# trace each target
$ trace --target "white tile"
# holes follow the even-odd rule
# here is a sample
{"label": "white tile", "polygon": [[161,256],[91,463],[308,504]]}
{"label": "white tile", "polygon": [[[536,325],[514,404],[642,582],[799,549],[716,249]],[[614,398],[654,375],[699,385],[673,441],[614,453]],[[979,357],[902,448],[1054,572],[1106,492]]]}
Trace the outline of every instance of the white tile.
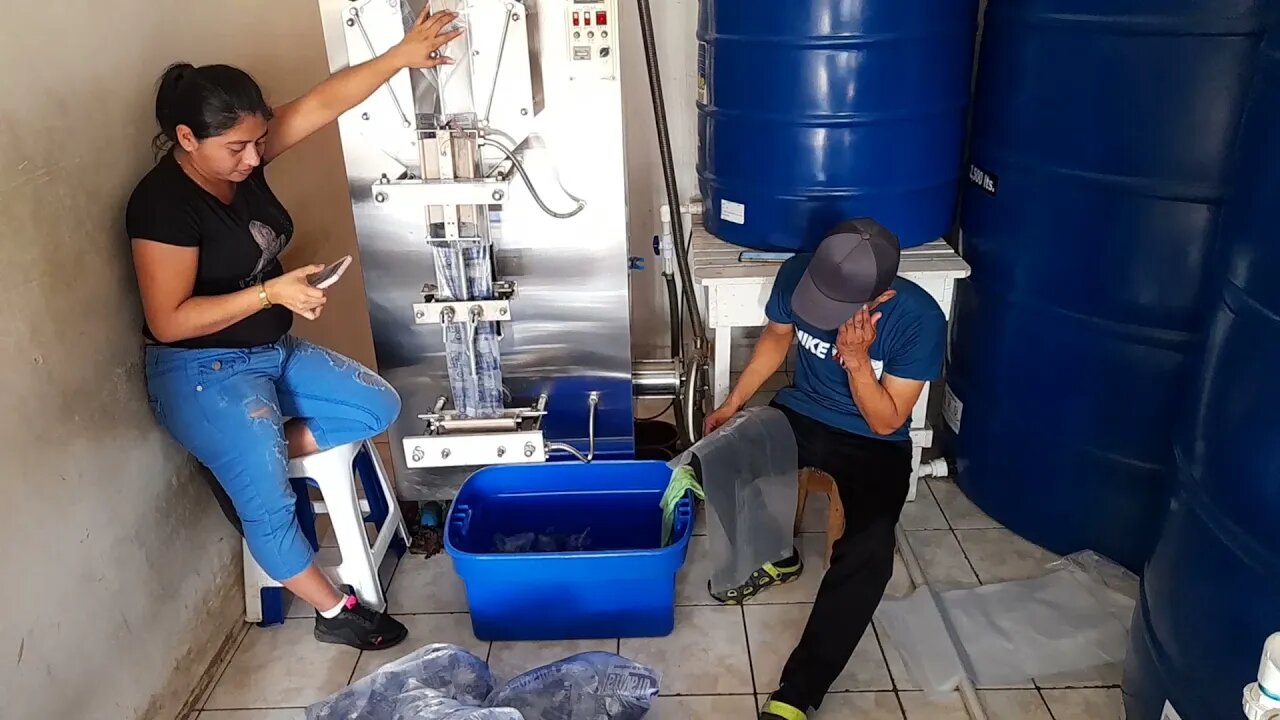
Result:
{"label": "white tile", "polygon": [[719,604],[708,594],[708,582],[710,575],[712,562],[709,537],[704,535],[691,537],[685,563],[678,576],[676,601],[678,605],[714,605]]}
{"label": "white tile", "polygon": [[[212,682],[205,687],[195,705],[196,709],[203,708],[217,686],[217,682],[225,672],[235,656],[236,652],[250,631],[257,627],[246,623],[242,629],[237,629],[238,634],[233,641],[235,646],[230,651],[218,656],[216,667],[211,671]],[[193,713],[186,720],[194,720],[197,714]]]}
{"label": "white tile", "polygon": [[279,626],[265,629],[253,627],[207,701],[205,709],[305,707],[332,694],[346,685],[360,655],[359,651],[348,647],[318,642],[313,637],[314,622],[310,620],[290,620]]}
{"label": "white tile", "polygon": [[919,691],[899,692],[906,720],[969,720],[970,716],[966,710],[959,695],[954,693],[942,698],[931,698]]}
{"label": "white tile", "polygon": [[442,552],[434,556],[406,555],[402,560],[388,591],[388,607],[393,614],[428,613],[450,613],[465,612],[469,611],[463,582],[455,571],[450,557]]}
{"label": "white tile", "polygon": [[735,696],[706,696],[660,697],[656,699],[649,713],[645,715],[646,720],[749,720],[756,715],[755,701],[753,695],[737,695]]}
{"label": "white tile", "polygon": [[1055,720],[1109,720],[1120,717],[1122,706],[1122,697],[1120,689],[1063,689],[1061,690],[1043,690],[1042,694]]}
{"label": "white tile", "polygon": [[1123,673],[1123,662],[1117,662],[1097,666],[1081,670],[1055,674],[1042,678],[1035,678],[1037,686],[1043,688],[1072,688],[1113,687],[1121,685]]}
{"label": "white tile", "polygon": [[[978,695],[988,720],[1054,720],[1037,691],[1033,690],[979,690]],[[941,699],[930,699],[921,692],[900,692],[900,698],[906,713],[906,720],[968,720],[969,716],[958,693],[953,693]]]}
{"label": "white tile", "polygon": [[[812,608],[808,605],[747,605],[745,609],[752,661],[757,687],[761,692],[771,692],[777,688],[783,667],[800,638]],[[850,661],[832,687],[832,691],[892,690],[893,686],[880,646],[874,633],[869,629],[858,644]]]}
{"label": "white tile", "polygon": [[982,583],[987,584],[1013,580],[1019,580],[1042,576],[1048,572],[1047,566],[1060,557],[1035,545],[1006,529],[986,529],[982,530],[957,530],[956,534],[963,550]]}
{"label": "white tile", "polygon": [[199,720],[305,720],[305,710],[300,708],[294,709],[267,709],[245,710],[204,711],[198,715]]}
{"label": "white tile", "polygon": [[950,526],[955,529],[972,529],[1001,528],[1001,525],[982,511],[968,499],[954,481],[947,479],[931,479],[926,481],[935,496]]}
{"label": "white tile", "polygon": [[913,549],[928,582],[934,587],[940,590],[975,586],[979,583],[954,534],[946,530],[906,531],[907,539]]}
{"label": "white tile", "polygon": [[616,653],[618,649],[618,640],[587,640],[581,641],[531,642],[497,642],[493,644],[489,659],[490,669],[504,682],[510,680],[526,672],[584,652],[597,651]]}
{"label": "white tile", "polygon": [[828,695],[823,702],[822,708],[817,712],[810,715],[810,720],[902,720],[903,716],[894,692],[860,692],[858,693],[837,693]]}
{"label": "white tile", "polygon": [[398,620],[405,625],[409,633],[407,639],[399,645],[386,650],[362,653],[355,670],[353,681],[362,678],[384,665],[404,657],[428,645],[442,643],[460,646],[484,661],[487,657],[490,643],[476,639],[472,629],[470,616],[466,614],[398,615]]}
{"label": "white tile", "polygon": [[[760,392],[775,392],[788,386],[792,383],[786,371],[780,371],[775,373],[765,380],[760,388]],[[741,376],[740,372],[731,373],[730,379],[732,385],[736,385]]]}
{"label": "white tile", "polygon": [[746,638],[741,609],[736,607],[679,607],[676,611],[676,630],[666,638],[626,639],[621,640],[621,655],[659,670],[663,674],[662,691],[668,695],[701,695],[744,694],[754,692],[748,659]]}
{"label": "white tile", "polygon": [[[889,635],[877,621],[874,625],[881,641],[885,659],[895,686],[899,690],[905,690],[914,691],[921,690],[921,687],[910,675],[900,653]],[[980,689],[1034,689],[1034,683],[1030,680],[1022,682],[1005,684],[998,686],[979,686]]]}
{"label": "white tile", "polygon": [[904,530],[917,530],[950,529],[947,519],[927,483],[921,483],[918,488],[916,499],[905,504],[900,517],[900,523]]}

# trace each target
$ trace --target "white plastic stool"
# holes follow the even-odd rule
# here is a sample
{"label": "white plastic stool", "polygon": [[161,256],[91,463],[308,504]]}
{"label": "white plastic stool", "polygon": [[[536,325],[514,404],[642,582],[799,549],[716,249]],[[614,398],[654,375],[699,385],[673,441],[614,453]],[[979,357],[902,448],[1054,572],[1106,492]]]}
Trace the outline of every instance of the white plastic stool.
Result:
{"label": "white plastic stool", "polygon": [[[402,555],[409,540],[403,517],[379,454],[369,440],[344,445],[292,460],[288,466],[288,474],[297,496],[298,519],[314,550],[320,550],[314,519],[316,513],[328,513],[341,556],[340,565],[321,567],[335,583],[352,585],[362,604],[376,610],[385,610],[386,603],[378,571],[389,550]],[[267,625],[284,622],[283,587],[265,573],[252,556],[243,542],[246,620]],[[365,523],[373,523],[378,529],[377,538],[370,544]],[[312,486],[319,488],[323,501],[311,501],[309,491]],[[356,483],[358,478],[364,491],[365,498],[358,497]]]}

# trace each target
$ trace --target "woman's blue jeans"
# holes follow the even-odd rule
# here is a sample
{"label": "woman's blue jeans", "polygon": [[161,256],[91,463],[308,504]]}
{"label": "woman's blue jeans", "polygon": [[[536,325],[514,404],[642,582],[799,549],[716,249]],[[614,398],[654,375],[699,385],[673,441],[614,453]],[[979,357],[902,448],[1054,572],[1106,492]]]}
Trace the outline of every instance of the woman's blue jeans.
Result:
{"label": "woman's blue jeans", "polygon": [[287,448],[282,426],[287,418],[297,418],[307,425],[321,450],[379,435],[394,421],[400,410],[400,397],[386,381],[357,362],[306,341],[287,336],[275,344],[244,349],[185,349],[150,345],[146,350],[146,372],[149,401],[156,418],[179,443],[210,469],[233,503],[251,554],[268,575],[278,581],[288,580],[309,568],[314,554],[297,521],[294,494],[287,476]]}

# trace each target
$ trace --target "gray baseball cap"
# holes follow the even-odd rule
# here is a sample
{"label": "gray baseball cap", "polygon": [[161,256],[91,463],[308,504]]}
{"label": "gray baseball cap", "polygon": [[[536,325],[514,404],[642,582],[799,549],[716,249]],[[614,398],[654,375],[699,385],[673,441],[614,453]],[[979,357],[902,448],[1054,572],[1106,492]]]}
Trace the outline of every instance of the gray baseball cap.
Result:
{"label": "gray baseball cap", "polygon": [[859,218],[842,222],[830,231],[817,249],[792,298],[792,310],[803,321],[822,330],[834,330],[853,316],[862,306],[885,292],[897,276],[900,258],[900,245],[897,236],[871,218]]}

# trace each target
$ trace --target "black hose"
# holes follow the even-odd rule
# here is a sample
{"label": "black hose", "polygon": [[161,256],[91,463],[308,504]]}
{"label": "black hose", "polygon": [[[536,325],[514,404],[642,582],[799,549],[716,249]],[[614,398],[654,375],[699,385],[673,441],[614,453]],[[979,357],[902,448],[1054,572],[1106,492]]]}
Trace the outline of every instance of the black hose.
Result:
{"label": "black hose", "polygon": [[684,304],[692,327],[696,356],[704,351],[707,342],[704,323],[697,306],[697,296],[686,252],[681,242],[685,237],[680,207],[680,198],[676,181],[674,164],[654,32],[651,4],[650,0],[637,0],[642,41],[644,50],[667,200],[672,217],[673,237],[677,239],[675,243],[675,253],[685,300]]}
{"label": "black hose", "polygon": [[664,272],[663,276],[666,284],[669,315],[671,351],[673,357],[678,357],[683,344],[683,324],[680,312],[680,298],[678,294],[674,275]]}

